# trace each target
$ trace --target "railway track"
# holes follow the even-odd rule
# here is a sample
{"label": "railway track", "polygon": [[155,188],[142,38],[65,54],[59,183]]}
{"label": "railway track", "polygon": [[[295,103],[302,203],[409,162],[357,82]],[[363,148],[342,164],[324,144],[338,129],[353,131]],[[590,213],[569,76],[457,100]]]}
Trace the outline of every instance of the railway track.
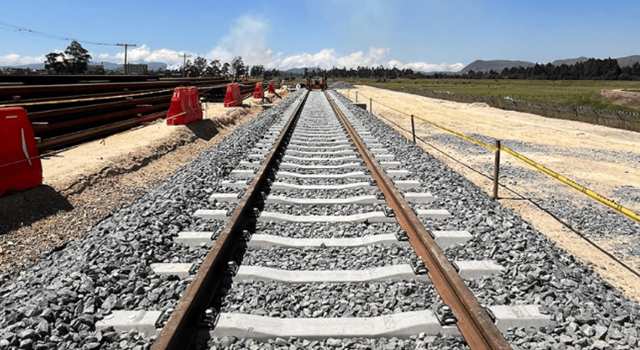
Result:
{"label": "railway track", "polygon": [[151,267],[155,273],[190,279],[189,285],[170,316],[157,311],[117,311],[97,324],[97,329],[137,330],[148,335],[154,334],[157,324],[163,325],[153,344],[154,349],[224,348],[235,344],[241,347],[274,338],[283,344],[301,339],[300,346],[307,346],[310,339],[324,346],[335,345],[346,339],[411,338],[430,336],[448,337],[473,349],[510,349],[503,335],[509,327],[547,326],[550,318],[540,313],[536,305],[481,305],[464,282],[501,273],[502,267],[492,260],[449,261],[443,253],[448,247],[463,244],[472,236],[466,231],[428,231],[422,220],[442,220],[451,215],[445,210],[430,207],[434,196],[420,190],[420,182],[401,165],[407,160],[397,159],[349,111],[334,94],[312,91],[300,96],[230,175],[230,179],[219,183],[210,197],[210,205],[192,214],[202,219],[226,223],[218,235],[211,231],[182,232],[174,239],[181,245],[211,247],[203,261],[162,262]]}

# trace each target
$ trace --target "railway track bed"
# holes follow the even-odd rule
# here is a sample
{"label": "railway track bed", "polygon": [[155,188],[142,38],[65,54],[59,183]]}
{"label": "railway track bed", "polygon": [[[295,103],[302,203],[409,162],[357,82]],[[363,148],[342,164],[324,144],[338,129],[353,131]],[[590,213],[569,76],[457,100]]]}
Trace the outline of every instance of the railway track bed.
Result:
{"label": "railway track bed", "polygon": [[[451,263],[460,282],[457,288],[468,289],[478,307],[468,314],[486,321],[480,331],[495,348],[556,348],[607,348],[632,349],[638,345],[640,307],[603,282],[597,275],[547,241],[518,216],[488,199],[479,189],[413,145],[366,112],[351,106],[335,92],[292,93],[283,103],[235,131],[220,144],[177,173],[168,182],[92,229],[90,236],[42,259],[39,263],[17,275],[3,277],[0,293],[3,312],[0,316],[0,347],[129,348],[150,346],[181,348],[188,340],[203,348],[466,348],[479,348],[466,324],[471,321],[457,309],[437,278],[437,269],[427,263],[413,231],[405,229],[413,214],[419,228],[427,228],[435,245]],[[208,286],[202,272],[217,265],[224,267],[214,275],[217,287],[199,295],[198,283]],[[410,208],[407,220],[390,199],[395,190]],[[242,226],[227,227],[232,217],[248,203]],[[377,176],[365,154],[375,159],[386,177]],[[226,251],[220,261],[210,258],[214,252]],[[265,169],[264,181],[253,179]],[[271,153],[274,143],[281,147]]]}

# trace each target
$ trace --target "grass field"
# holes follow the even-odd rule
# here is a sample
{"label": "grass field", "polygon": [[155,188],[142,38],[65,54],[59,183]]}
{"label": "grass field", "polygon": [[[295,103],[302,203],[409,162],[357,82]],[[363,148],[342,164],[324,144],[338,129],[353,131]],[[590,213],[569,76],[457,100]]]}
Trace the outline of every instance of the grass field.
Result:
{"label": "grass field", "polygon": [[351,83],[367,85],[426,96],[436,96],[444,98],[452,94],[463,97],[480,99],[485,98],[512,99],[517,101],[568,106],[589,106],[595,109],[635,111],[640,111],[640,103],[632,103],[618,104],[600,95],[602,89],[623,89],[629,91],[640,91],[640,82],[636,81],[560,81],[538,80],[480,80],[458,79],[396,79],[385,82],[377,82],[372,79],[354,80],[347,80]]}

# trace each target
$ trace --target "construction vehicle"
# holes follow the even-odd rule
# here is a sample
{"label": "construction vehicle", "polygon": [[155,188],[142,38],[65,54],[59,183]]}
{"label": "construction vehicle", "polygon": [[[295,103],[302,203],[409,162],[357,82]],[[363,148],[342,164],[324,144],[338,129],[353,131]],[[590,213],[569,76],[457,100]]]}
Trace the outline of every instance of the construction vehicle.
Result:
{"label": "construction vehicle", "polygon": [[325,90],[327,87],[327,81],[326,77],[315,77],[313,78],[307,78],[306,83],[306,87],[311,90]]}

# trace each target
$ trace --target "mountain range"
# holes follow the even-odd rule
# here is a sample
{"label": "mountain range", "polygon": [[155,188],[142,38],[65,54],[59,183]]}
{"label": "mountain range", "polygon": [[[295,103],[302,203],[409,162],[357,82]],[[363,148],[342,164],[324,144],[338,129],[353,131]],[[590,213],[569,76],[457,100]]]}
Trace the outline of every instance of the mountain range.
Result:
{"label": "mountain range", "polygon": [[[464,67],[459,73],[464,74],[472,70],[476,72],[488,72],[492,70],[498,72],[502,71],[504,68],[521,67],[528,67],[533,66],[537,63],[527,61],[507,60],[476,60]],[[640,55],[631,55],[633,56],[628,56],[616,58],[618,64],[622,67],[630,66],[636,63],[640,63]],[[590,58],[582,56],[577,58],[563,59],[555,60],[549,63],[556,65],[564,64],[571,65],[579,62],[588,60]]]}
{"label": "mountain range", "polygon": [[[529,67],[537,64],[529,61],[511,60],[476,60],[466,66],[460,72],[445,72],[448,74],[465,74],[472,70],[476,72],[488,72],[492,70],[498,72],[502,71],[505,68],[520,67]],[[640,63],[640,55],[634,55],[616,58],[618,64],[622,67],[630,66],[636,63]],[[582,56],[576,58],[560,59],[549,62],[554,65],[559,65],[564,64],[571,65],[588,59],[590,58]],[[0,68],[5,68],[44,69],[44,63],[34,63],[34,64],[2,66]],[[165,70],[169,66],[165,63],[161,62],[147,62],[149,71]],[[122,70],[122,64],[107,62],[101,62],[105,70],[110,71]],[[302,75],[305,68],[292,68],[282,72],[293,75]],[[307,67],[309,72],[319,67]],[[97,64],[95,61],[90,64]]]}

